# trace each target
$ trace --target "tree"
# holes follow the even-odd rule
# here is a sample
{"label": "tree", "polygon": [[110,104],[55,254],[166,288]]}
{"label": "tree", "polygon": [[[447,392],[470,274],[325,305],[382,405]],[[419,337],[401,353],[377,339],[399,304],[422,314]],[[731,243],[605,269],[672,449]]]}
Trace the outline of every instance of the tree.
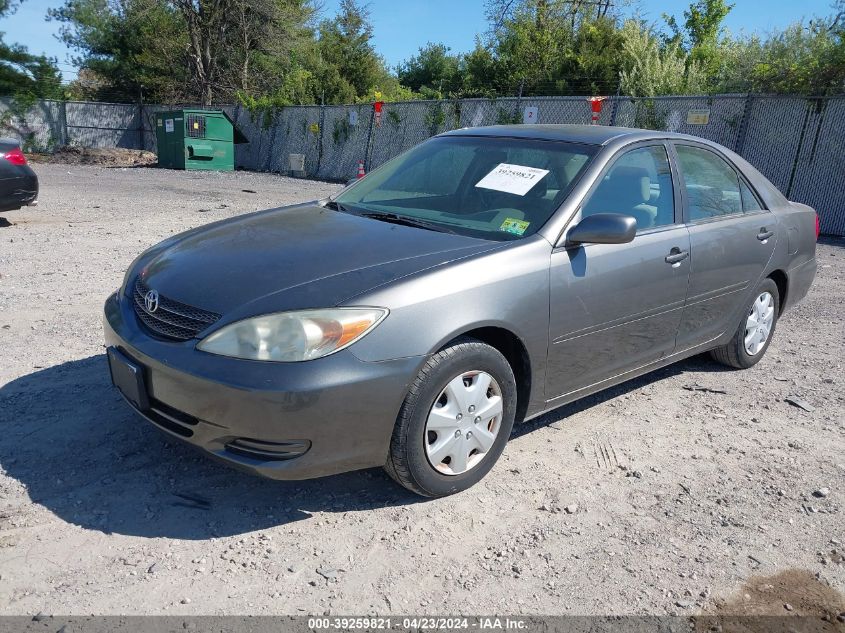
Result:
{"label": "tree", "polygon": [[[0,32],[0,95],[8,95],[27,98],[58,98],[62,97],[61,75],[57,67],[56,60],[42,55],[32,55],[25,46],[18,44],[8,44],[3,40],[4,33]],[[19,3],[17,0],[0,0],[0,18],[15,11]]]}
{"label": "tree", "polygon": [[273,90],[292,89],[295,94],[301,91],[293,86],[305,84],[311,75],[302,65],[307,55],[306,50],[313,46],[314,32],[310,25],[315,13],[311,0],[233,0],[234,26],[226,43],[226,65],[231,69],[227,74],[233,87],[242,94],[259,95]]}
{"label": "tree", "polygon": [[383,62],[375,51],[371,41],[373,32],[368,9],[353,0],[342,0],[338,14],[332,19],[322,21],[319,27],[319,36],[317,48],[322,66],[322,76],[326,81],[327,98],[328,102],[349,101],[369,93],[385,73]]}
{"label": "tree", "polygon": [[625,61],[621,73],[621,89],[625,94],[638,97],[650,97],[662,95],[685,94],[693,94],[703,91],[704,75],[698,63],[687,58],[678,44],[670,43],[662,48],[658,36],[652,31],[636,20],[627,20],[622,28]]}
{"label": "tree", "polygon": [[73,89],[85,98],[118,101],[136,101],[142,97],[151,101],[166,103],[191,99],[190,79],[185,57],[187,42],[179,14],[170,6],[157,0],[67,0],[64,5],[48,10],[48,19],[60,22],[59,38],[72,50],[78,52],[73,61],[80,67],[80,75],[86,80],[74,82]]}
{"label": "tree", "polygon": [[0,33],[0,95],[9,95],[26,98],[37,98],[60,99],[64,95],[61,83],[61,75],[54,60],[41,55],[34,55],[28,52],[27,48],[18,44],[7,44],[2,41],[2,33]]}
{"label": "tree", "polygon": [[450,48],[442,44],[429,43],[419,49],[419,53],[397,67],[396,72],[399,82],[414,91],[428,93],[428,95],[440,98],[444,95],[456,93],[461,89],[463,83],[462,70],[462,56],[449,54]]}
{"label": "tree", "polygon": [[845,89],[845,33],[836,23],[829,25],[817,22],[808,26],[801,23],[795,23],[767,41],[761,47],[759,61],[754,66],[751,78],[752,89],[756,92],[819,95],[841,94]]}
{"label": "tree", "polygon": [[723,0],[695,0],[683,14],[685,19],[683,29],[679,26],[675,17],[664,15],[672,35],[666,40],[668,46],[677,45],[679,49],[688,52],[690,61],[699,63],[708,75],[713,76],[717,74],[722,60],[721,56],[722,50],[720,39],[723,34],[723,21],[735,5],[728,4]]}
{"label": "tree", "polygon": [[615,3],[602,0],[488,0],[487,15],[490,26],[485,38],[477,38],[475,49],[462,58],[464,94],[493,96],[516,94],[519,90],[523,95],[560,94],[590,95],[614,93],[618,86],[622,40],[620,29],[620,5],[627,4],[624,0]]}
{"label": "tree", "polygon": [[237,93],[262,94],[301,82],[301,65],[295,60],[299,49],[313,44],[313,33],[307,25],[314,13],[310,0],[65,0],[64,6],[49,11],[49,17],[64,23],[59,35],[67,45],[78,52],[77,63],[100,80],[97,94],[123,100],[137,100],[142,93],[149,100],[163,102],[198,101],[205,105],[234,99]]}

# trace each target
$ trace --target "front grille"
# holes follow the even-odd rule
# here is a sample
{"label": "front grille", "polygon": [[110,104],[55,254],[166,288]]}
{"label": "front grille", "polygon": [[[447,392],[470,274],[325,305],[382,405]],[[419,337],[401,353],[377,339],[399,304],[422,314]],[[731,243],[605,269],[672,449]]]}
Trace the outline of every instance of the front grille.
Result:
{"label": "front grille", "polygon": [[157,335],[176,340],[187,340],[193,338],[218,320],[221,315],[178,302],[159,295],[158,306],[153,313],[148,311],[145,304],[145,296],[151,289],[138,277],[135,283],[133,293],[135,313],[146,328]]}

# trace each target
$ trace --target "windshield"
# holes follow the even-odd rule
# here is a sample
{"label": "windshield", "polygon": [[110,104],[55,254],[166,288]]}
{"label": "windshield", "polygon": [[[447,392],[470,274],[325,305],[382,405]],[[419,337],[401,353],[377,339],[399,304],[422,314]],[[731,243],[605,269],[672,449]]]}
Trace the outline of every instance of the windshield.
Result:
{"label": "windshield", "polygon": [[344,210],[377,218],[384,213],[385,219],[407,218],[418,221],[416,225],[473,236],[499,240],[516,239],[533,234],[545,224],[564,200],[597,150],[595,146],[564,142],[506,138],[446,136],[432,139],[395,158],[369,174],[364,180],[339,194],[334,200]]}

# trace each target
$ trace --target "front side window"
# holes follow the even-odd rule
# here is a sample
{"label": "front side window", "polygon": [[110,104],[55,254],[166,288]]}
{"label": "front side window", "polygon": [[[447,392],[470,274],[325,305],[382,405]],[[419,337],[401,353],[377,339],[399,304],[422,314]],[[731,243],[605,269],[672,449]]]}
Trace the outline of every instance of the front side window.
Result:
{"label": "front side window", "polygon": [[676,148],[688,198],[690,220],[694,221],[741,213],[743,209],[743,202],[737,172],[724,160],[712,151],[690,146],[678,145]]}
{"label": "front side window", "polygon": [[674,194],[671,171],[668,156],[664,147],[660,145],[641,148],[628,151],[616,160],[582,208],[581,217],[598,213],[619,213],[633,216],[637,221],[637,229],[641,230],[674,224]]}
{"label": "front side window", "polygon": [[510,240],[534,234],[548,221],[567,196],[597,150],[597,146],[564,142],[506,138],[446,136],[429,140],[371,172],[363,181],[338,195],[333,201],[342,210],[378,219],[387,214],[426,223],[434,228],[487,239]]}

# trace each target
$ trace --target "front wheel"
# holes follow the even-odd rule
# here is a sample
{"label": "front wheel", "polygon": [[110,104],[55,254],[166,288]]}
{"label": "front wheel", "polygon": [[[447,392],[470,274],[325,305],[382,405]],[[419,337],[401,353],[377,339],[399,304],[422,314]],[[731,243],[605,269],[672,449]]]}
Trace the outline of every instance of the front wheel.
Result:
{"label": "front wheel", "polygon": [[498,350],[475,339],[462,338],[432,356],[427,362],[411,385],[402,407],[391,439],[390,452],[385,468],[389,475],[407,489],[426,497],[441,497],[465,490],[483,478],[499,458],[510,435],[516,411],[516,384],[512,369],[505,358]]}
{"label": "front wheel", "polygon": [[773,280],[767,278],[760,283],[753,294],[751,303],[744,313],[744,317],[730,342],[726,345],[712,350],[711,354],[715,360],[728,366],[740,369],[750,368],[763,357],[772,339],[777,321],[780,304],[778,287]]}

